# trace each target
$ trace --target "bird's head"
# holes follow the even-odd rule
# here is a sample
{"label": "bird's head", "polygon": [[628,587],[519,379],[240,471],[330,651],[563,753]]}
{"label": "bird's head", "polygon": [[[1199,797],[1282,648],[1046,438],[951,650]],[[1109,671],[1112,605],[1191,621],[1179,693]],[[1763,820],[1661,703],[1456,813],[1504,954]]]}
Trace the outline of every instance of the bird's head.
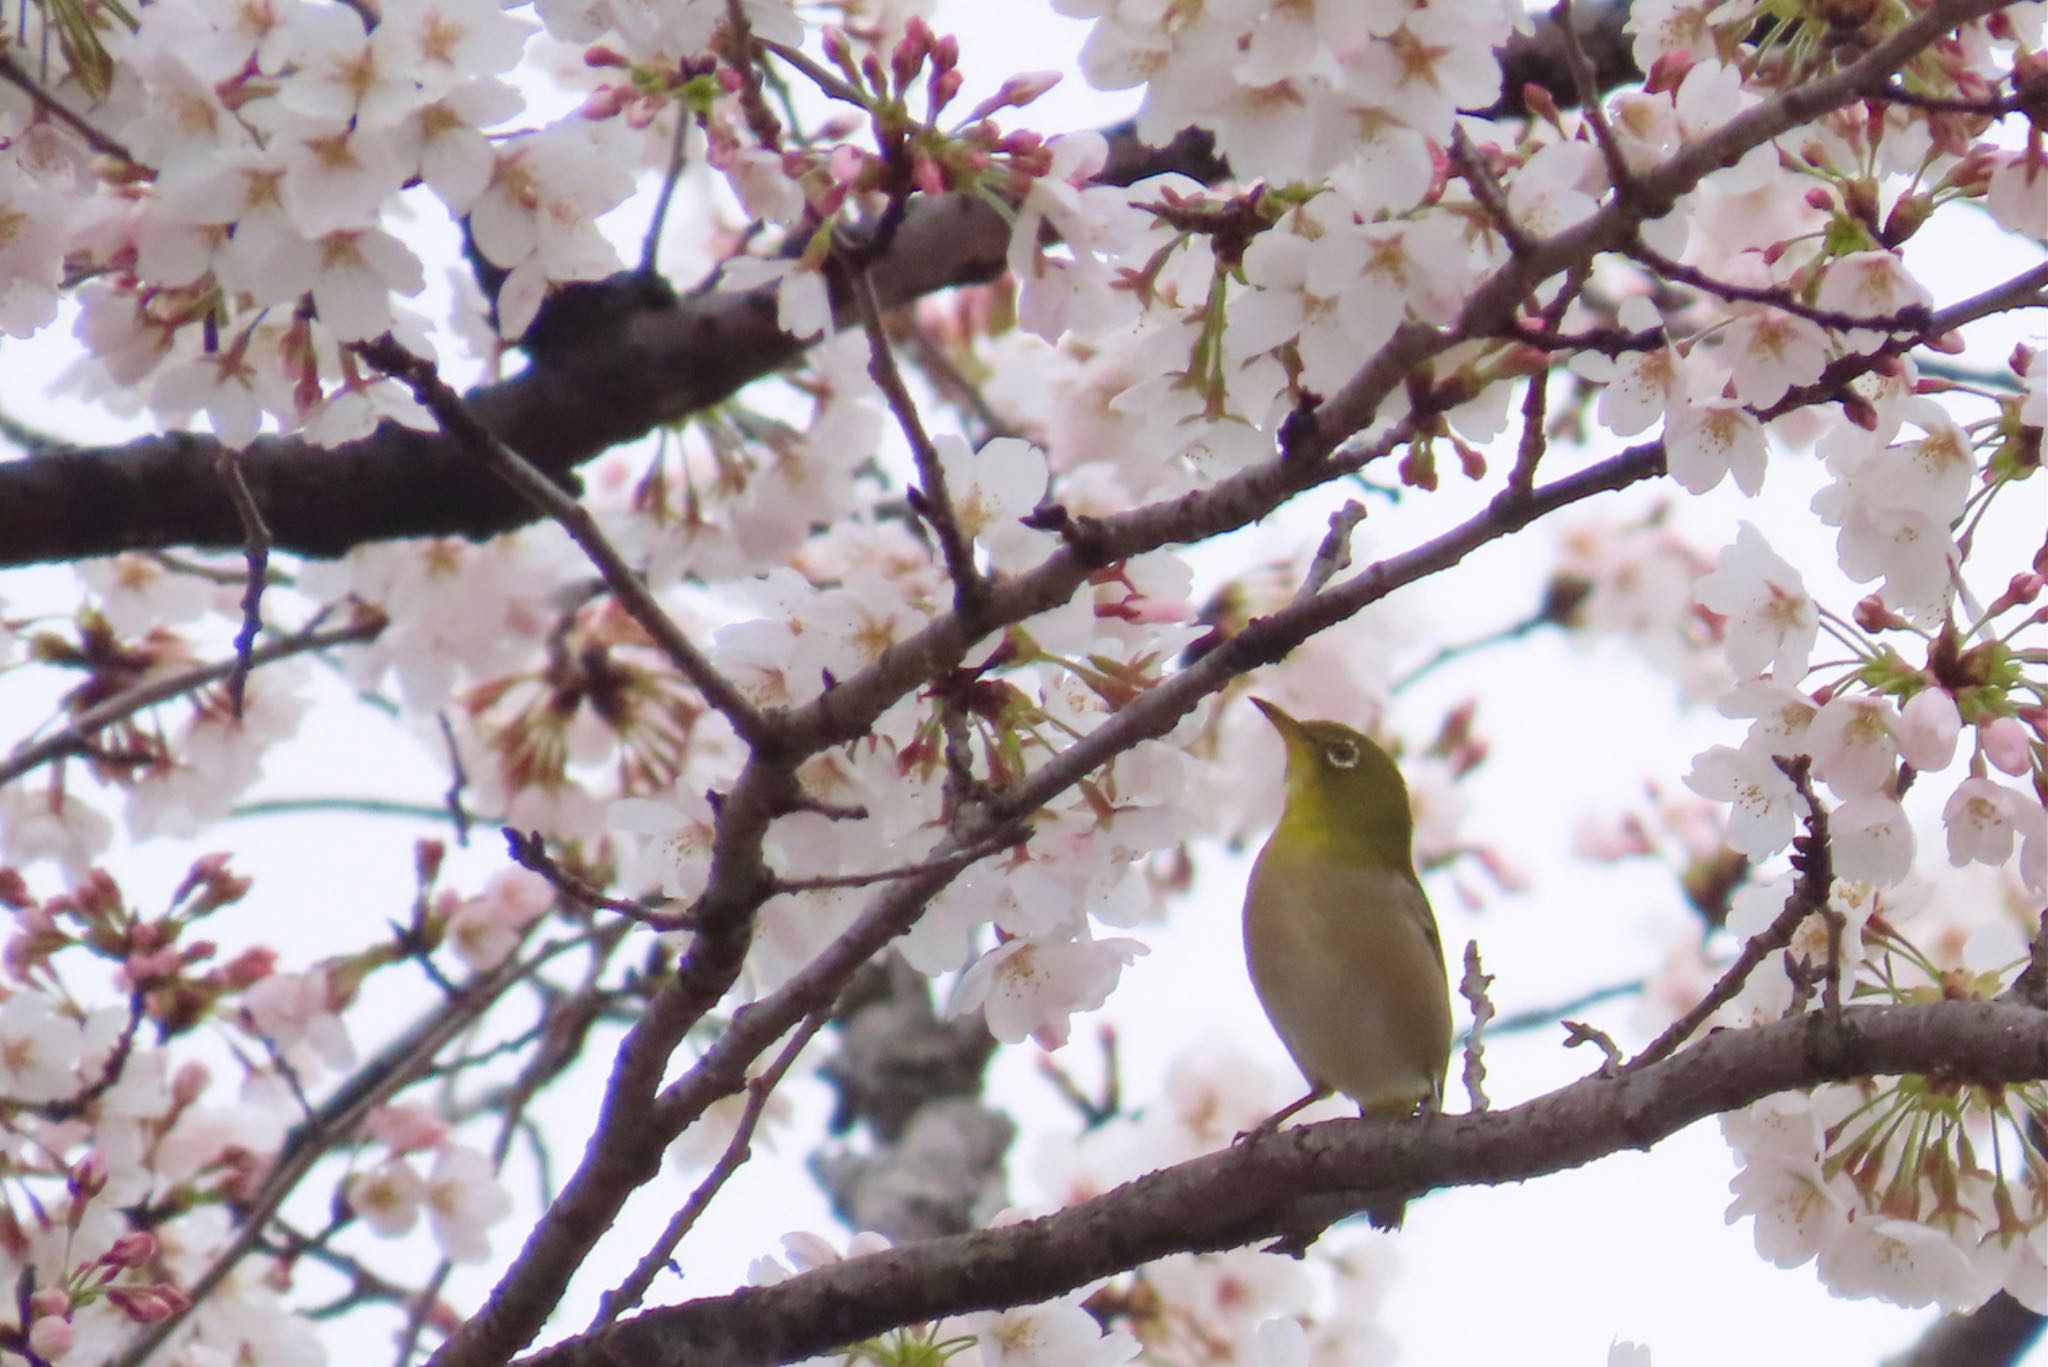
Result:
{"label": "bird's head", "polygon": [[1406,784],[1392,758],[1368,736],[1342,723],[1326,720],[1302,721],[1262,698],[1251,698],[1283,738],[1286,754],[1286,807],[1276,836],[1360,847],[1382,861],[1404,867],[1410,863],[1413,820]]}

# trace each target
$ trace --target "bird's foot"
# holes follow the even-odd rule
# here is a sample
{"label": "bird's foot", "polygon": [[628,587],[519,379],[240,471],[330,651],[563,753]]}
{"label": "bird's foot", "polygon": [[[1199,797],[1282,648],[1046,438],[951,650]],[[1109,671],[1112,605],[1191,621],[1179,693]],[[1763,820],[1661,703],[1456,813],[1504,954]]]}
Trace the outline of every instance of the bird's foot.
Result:
{"label": "bird's foot", "polygon": [[1286,1121],[1302,1110],[1329,1095],[1328,1088],[1318,1087],[1249,1129],[1238,1133],[1233,1140],[1233,1145],[1240,1145],[1266,1136],[1276,1131]]}

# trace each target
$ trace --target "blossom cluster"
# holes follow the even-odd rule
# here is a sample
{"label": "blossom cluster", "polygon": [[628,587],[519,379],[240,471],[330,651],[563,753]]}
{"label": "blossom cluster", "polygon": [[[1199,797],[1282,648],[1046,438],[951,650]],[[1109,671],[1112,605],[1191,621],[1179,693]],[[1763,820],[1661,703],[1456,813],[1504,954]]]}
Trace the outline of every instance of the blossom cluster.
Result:
{"label": "blossom cluster", "polygon": [[[428,287],[419,221],[459,224],[491,327],[468,330],[494,368],[575,283],[620,266],[601,220],[652,166],[717,208],[645,249],[701,259],[704,291],[766,303],[803,360],[589,469],[588,525],[379,543],[284,567],[133,552],[83,564],[63,613],[0,607],[0,669],[66,680],[51,733],[0,761],[0,901],[16,914],[0,1028],[7,1163],[35,1211],[1,1250],[29,1294],[21,1334],[45,1360],[100,1361],[152,1322],[225,1357],[312,1353],[286,1256],[224,1280],[201,1315],[179,1301],[234,1244],[228,1208],[259,1211],[332,1081],[369,1070],[356,1044],[374,992],[414,969],[452,1005],[515,968],[545,926],[582,952],[604,1009],[639,1005],[663,974],[607,957],[628,942],[664,972],[717,929],[694,917],[744,867],[755,903],[722,1009],[736,1020],[822,962],[903,879],[945,874],[894,945],[999,1042],[1057,1048],[1111,997],[1210,844],[1254,838],[1278,807],[1278,755],[1225,679],[1140,737],[1126,721],[1239,633],[1352,590],[1313,545],[1226,577],[1190,548],[1342,478],[1399,517],[1451,482],[1486,489],[1505,526],[1561,487],[1554,437],[1634,438],[1668,479],[1658,511],[1568,535],[1534,624],[1623,636],[1735,723],[1685,779],[1726,821],[1678,809],[1696,908],[1749,937],[1814,901],[1721,1016],[1735,1026],[1858,1001],[1993,998],[2017,978],[2048,895],[2048,563],[1984,565],[1980,534],[2037,495],[2048,357],[2022,346],[2001,372],[1942,379],[1923,354],[1960,345],[1928,282],[1935,211],[1980,205],[2007,235],[2048,241],[2048,164],[2003,132],[2043,65],[2038,5],[1976,17],[1805,123],[1749,116],[1915,23],[1911,6],[1792,23],[1761,45],[1755,4],[1636,4],[1629,24],[1644,82],[1565,113],[1554,96],[1497,118],[1498,47],[1530,21],[1501,1],[1055,0],[1091,25],[1079,68],[1099,88],[1135,91],[1142,138],[1207,127],[1234,179],[1103,183],[1108,139],[1006,127],[1052,79],[1025,72],[969,107],[959,45],[904,4],[843,1],[823,28],[785,0],[537,0],[531,17],[488,1],[169,0],[81,31],[54,0],[1,37],[0,324],[21,338],[68,319],[82,355],[71,385],[176,430],[205,419],[225,459],[269,429],[329,445],[437,423],[359,350],[388,332],[421,357],[450,350],[404,303]],[[1727,1123],[1765,1257],[1818,1263],[1837,1292],[1956,1307],[2041,1285],[2048,1179],[2024,1136],[2048,1098],[1908,1077],[1777,1098]],[[438,846],[421,847],[416,904],[371,946],[290,970],[268,949],[227,956],[198,929],[248,888],[203,860],[161,916],[139,914],[97,865],[129,840],[194,838],[245,799],[330,682],[298,656],[320,656],[455,772],[448,819],[508,827],[519,863],[468,896],[440,883]],[[1381,1254],[1343,1248],[1307,1270],[1253,1252],[1171,1260],[1057,1302],[924,1327],[984,1363],[1246,1360],[1281,1367],[1377,1353]],[[510,1205],[494,1156],[417,1090],[350,1117],[326,1219],[401,1240],[426,1216],[437,1257],[477,1262]],[[1462,828],[1458,788],[1487,752],[1465,707],[1422,745],[1392,740],[1399,625],[1346,599],[1260,685],[1304,715],[1344,716],[1388,732],[1416,794],[1420,862],[1516,876]],[[1287,1097],[1214,1048],[1174,1068],[1162,1102],[1066,1146],[1048,1183],[1061,1203],[1225,1144]],[[1004,282],[882,318],[866,274],[916,203],[945,193],[1005,216]],[[821,714],[895,679],[856,737],[808,752],[738,852],[725,803],[765,762],[747,719]],[[1804,539],[1835,551],[1818,565],[1746,521],[1707,557],[1674,525],[1718,498],[1762,499],[1808,447],[1826,473]],[[1096,758],[1009,819],[984,819],[1080,748]],[[590,539],[615,548],[646,602],[591,576]],[[815,1238],[755,1271],[766,1282],[838,1258]],[[514,124],[550,79],[576,108],[536,128]],[[696,1162],[715,1153],[739,1091],[688,1135]],[[194,1051],[205,1033],[241,1071],[234,1101]],[[36,897],[13,868],[49,865],[65,889]],[[998,620],[985,602],[1021,584],[1040,596]],[[916,397],[893,372],[893,348],[920,357]]]}

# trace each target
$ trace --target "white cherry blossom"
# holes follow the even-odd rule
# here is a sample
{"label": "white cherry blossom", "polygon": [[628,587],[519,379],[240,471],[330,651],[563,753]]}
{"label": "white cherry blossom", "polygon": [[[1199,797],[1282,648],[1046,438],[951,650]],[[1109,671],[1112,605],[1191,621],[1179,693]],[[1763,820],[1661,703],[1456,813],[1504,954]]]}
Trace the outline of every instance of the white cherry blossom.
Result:
{"label": "white cherry blossom", "polygon": [[1768,672],[1777,678],[1795,680],[1804,676],[1819,629],[1818,612],[1796,569],[1772,551],[1760,532],[1744,521],[1733,544],[1722,551],[1717,570],[1698,581],[1698,602],[1728,619],[1725,649],[1737,674],[1750,678]]}
{"label": "white cherry blossom", "polygon": [[1754,497],[1762,488],[1768,452],[1762,425],[1734,399],[1709,398],[1689,401],[1666,417],[1666,459],[1672,477],[1696,495],[1710,490],[1731,474],[1741,492]]}
{"label": "white cherry blossom", "polygon": [[1732,803],[1727,834],[1729,845],[1754,859],[1775,853],[1791,841],[1802,804],[1790,780],[1768,756],[1717,745],[1697,757],[1684,783],[1702,796]]}

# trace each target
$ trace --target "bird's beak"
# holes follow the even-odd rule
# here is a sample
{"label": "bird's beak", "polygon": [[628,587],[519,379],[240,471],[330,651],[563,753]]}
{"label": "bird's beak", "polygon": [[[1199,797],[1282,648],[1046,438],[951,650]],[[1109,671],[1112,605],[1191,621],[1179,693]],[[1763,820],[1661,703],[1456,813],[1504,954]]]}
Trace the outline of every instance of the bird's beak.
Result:
{"label": "bird's beak", "polygon": [[1303,733],[1302,724],[1281,708],[1262,698],[1254,696],[1249,700],[1258,707],[1283,738],[1291,742],[1299,738]]}

